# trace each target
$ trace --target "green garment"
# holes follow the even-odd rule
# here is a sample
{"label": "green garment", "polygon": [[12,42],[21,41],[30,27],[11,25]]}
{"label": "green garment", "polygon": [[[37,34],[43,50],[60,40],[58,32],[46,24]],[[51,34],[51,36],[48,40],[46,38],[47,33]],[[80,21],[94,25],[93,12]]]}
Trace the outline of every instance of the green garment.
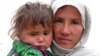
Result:
{"label": "green garment", "polygon": [[[33,47],[24,43],[20,41],[16,41],[16,39],[13,43],[13,48],[12,49],[7,56],[13,56],[15,52],[17,55],[18,56],[45,56],[40,50],[35,47]],[[46,53],[48,56],[52,56],[52,54],[48,51],[46,51]],[[16,56],[16,55],[15,54],[15,56]]]}

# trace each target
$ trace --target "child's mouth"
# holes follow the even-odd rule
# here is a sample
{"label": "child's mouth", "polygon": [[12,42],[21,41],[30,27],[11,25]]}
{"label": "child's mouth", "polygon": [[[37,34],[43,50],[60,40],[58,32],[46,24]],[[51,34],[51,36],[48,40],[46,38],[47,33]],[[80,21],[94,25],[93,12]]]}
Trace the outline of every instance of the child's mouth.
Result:
{"label": "child's mouth", "polygon": [[46,49],[46,47],[42,45],[38,45],[37,48],[43,51],[47,50]]}

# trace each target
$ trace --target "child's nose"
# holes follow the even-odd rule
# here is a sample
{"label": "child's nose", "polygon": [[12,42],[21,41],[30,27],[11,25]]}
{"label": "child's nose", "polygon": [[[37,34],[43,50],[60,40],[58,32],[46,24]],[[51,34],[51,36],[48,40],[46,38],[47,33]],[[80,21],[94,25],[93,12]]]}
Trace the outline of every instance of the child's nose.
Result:
{"label": "child's nose", "polygon": [[38,40],[39,44],[40,43],[44,42],[45,39],[43,39],[45,38],[40,36],[37,40]]}

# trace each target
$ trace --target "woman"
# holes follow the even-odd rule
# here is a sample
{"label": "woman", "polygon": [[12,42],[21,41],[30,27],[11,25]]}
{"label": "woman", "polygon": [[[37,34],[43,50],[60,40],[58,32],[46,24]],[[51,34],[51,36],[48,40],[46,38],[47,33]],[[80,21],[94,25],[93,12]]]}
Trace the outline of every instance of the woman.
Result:
{"label": "woman", "polygon": [[87,49],[83,46],[86,42],[87,41],[90,29],[91,20],[89,19],[91,19],[88,11],[85,5],[81,4],[71,0],[57,0],[52,4],[52,8],[54,13],[55,18],[54,25],[54,38],[53,45],[51,47],[52,54],[53,52],[55,56],[98,56],[94,54],[94,52],[88,49]]}

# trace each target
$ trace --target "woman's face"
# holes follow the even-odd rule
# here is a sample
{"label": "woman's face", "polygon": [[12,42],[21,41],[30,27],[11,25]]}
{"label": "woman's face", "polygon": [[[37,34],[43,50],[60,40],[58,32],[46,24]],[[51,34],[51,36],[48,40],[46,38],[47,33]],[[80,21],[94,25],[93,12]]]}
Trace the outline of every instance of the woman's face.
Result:
{"label": "woman's face", "polygon": [[72,48],[78,43],[81,38],[82,33],[83,31],[82,20],[80,12],[74,7],[69,5],[67,6],[65,6],[61,8],[56,12],[55,17],[54,32],[54,38],[55,42],[63,48]]}

